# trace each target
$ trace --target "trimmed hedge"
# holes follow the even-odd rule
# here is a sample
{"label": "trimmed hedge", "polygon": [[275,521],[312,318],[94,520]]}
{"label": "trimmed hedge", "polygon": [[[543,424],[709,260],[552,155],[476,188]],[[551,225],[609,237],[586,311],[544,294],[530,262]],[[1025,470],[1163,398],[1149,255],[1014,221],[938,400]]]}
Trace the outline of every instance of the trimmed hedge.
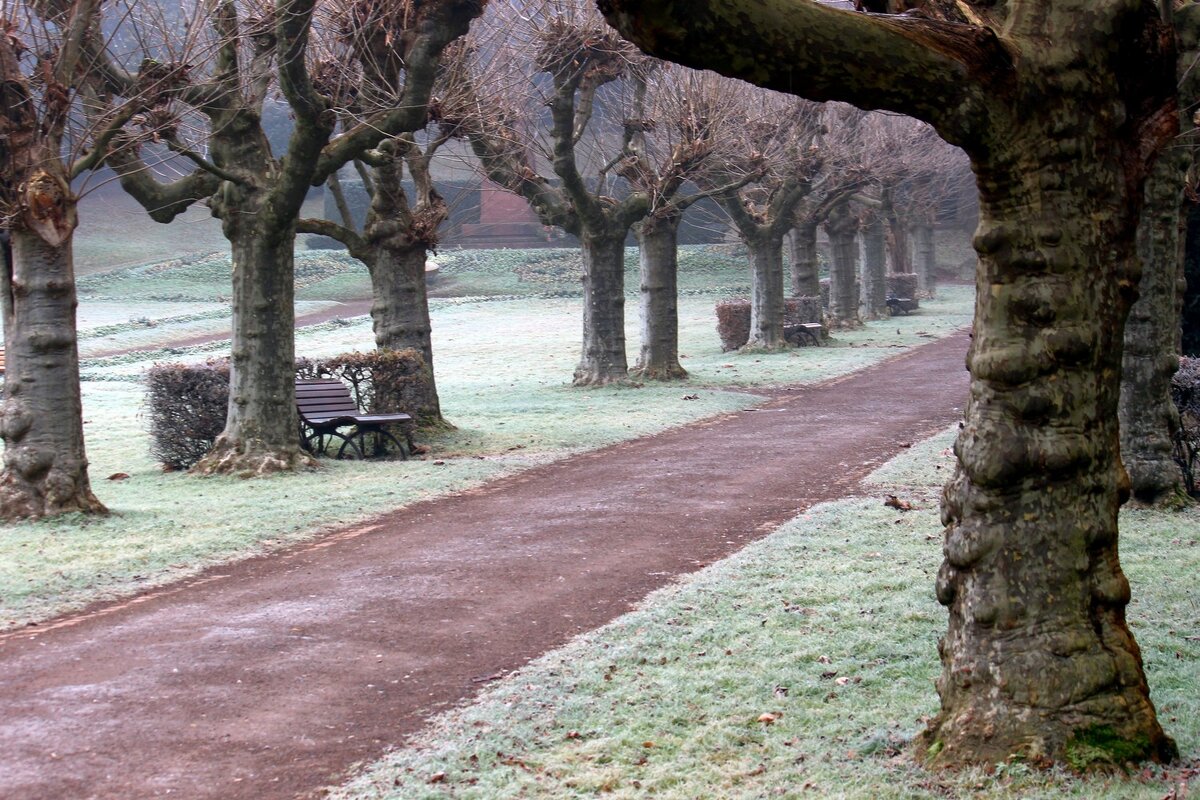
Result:
{"label": "trimmed hedge", "polygon": [[[722,344],[722,350],[726,352],[739,349],[749,341],[751,317],[751,301],[741,298],[721,301],[716,304],[717,328]],[[784,325],[818,322],[822,322],[821,303],[820,297],[795,297],[784,299]]]}
{"label": "trimmed hedge", "polygon": [[1191,358],[1185,357],[1180,359],[1180,366],[1172,380],[1172,397],[1180,413],[1181,421],[1180,429],[1176,435],[1175,450],[1175,458],[1180,467],[1184,477],[1187,490],[1192,495],[1200,495],[1200,488],[1197,484],[1197,472],[1200,467],[1200,357]]}
{"label": "trimmed hedge", "polygon": [[[229,397],[229,364],[227,358],[196,365],[174,363],[154,365],[147,374],[147,403],[149,410],[151,455],[167,469],[181,470],[190,468],[208,452],[225,426]],[[419,422],[428,407],[432,384],[422,356],[417,350],[401,350],[345,354],[322,360],[297,359],[296,378],[337,378],[348,384],[360,408],[372,413],[409,412]]]}
{"label": "trimmed hedge", "polygon": [[209,360],[203,365],[157,364],[147,373],[147,399],[150,421],[150,449],[152,457],[166,468],[176,470],[187,469],[201,459],[210,449],[225,426],[229,397],[229,359]]}
{"label": "trimmed hedge", "polygon": [[918,298],[918,277],[916,273],[899,273],[886,276],[888,297],[912,299],[915,303]]}
{"label": "trimmed hedge", "polygon": [[739,298],[721,301],[716,304],[717,328],[722,345],[722,350],[726,352],[739,349],[748,342],[750,333],[751,305],[749,300]]}

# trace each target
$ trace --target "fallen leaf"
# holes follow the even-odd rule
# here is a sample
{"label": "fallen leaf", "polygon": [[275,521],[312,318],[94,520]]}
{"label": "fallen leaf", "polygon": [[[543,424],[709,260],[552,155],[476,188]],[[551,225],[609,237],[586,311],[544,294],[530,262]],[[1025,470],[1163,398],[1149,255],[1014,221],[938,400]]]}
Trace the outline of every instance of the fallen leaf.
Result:
{"label": "fallen leaf", "polygon": [[429,778],[428,783],[433,784],[444,782],[446,780],[447,774],[444,772],[438,772],[433,775]]}
{"label": "fallen leaf", "polygon": [[757,721],[766,725],[770,725],[777,721],[779,715],[767,712],[760,715]]}
{"label": "fallen leaf", "polygon": [[131,476],[127,473],[122,472],[118,472],[108,476],[107,480],[114,481],[128,480]]}
{"label": "fallen leaf", "polygon": [[908,511],[913,509],[913,505],[909,502],[901,499],[894,495],[887,495],[884,504],[885,506],[895,508],[902,511]]}

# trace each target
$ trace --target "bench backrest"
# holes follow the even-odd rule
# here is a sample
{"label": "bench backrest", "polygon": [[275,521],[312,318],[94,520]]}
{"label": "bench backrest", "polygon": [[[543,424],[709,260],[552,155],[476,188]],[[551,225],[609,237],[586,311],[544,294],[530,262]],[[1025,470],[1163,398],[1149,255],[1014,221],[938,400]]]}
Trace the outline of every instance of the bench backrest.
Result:
{"label": "bench backrest", "polygon": [[297,405],[302,419],[326,419],[344,415],[353,415],[361,413],[347,386],[337,379],[316,379],[314,380],[297,380],[295,384]]}

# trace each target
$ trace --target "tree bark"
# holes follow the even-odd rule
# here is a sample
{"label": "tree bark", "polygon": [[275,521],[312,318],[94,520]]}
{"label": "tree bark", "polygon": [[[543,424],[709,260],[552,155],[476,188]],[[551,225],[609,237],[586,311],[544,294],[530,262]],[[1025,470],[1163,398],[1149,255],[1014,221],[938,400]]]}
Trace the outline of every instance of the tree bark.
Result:
{"label": "tree bark", "polygon": [[[295,396],[294,297],[294,221],[275,220],[262,208],[250,224],[225,224],[231,245],[233,262],[232,305],[234,310],[231,347],[230,396],[226,426],[209,453],[192,468],[196,474],[232,473],[247,478],[316,464],[300,447]],[[238,203],[235,214],[246,211],[249,203]]]}
{"label": "tree bark", "polygon": [[886,318],[889,314],[887,303],[887,277],[885,243],[885,234],[882,219],[876,214],[871,214],[862,231],[863,247],[862,281],[863,293],[863,314],[866,319],[873,320]]}
{"label": "tree bark", "polygon": [[753,267],[750,334],[746,349],[779,349],[789,346],[783,336],[784,306],[784,273],[782,259],[783,235],[764,232],[758,236],[746,239]]}
{"label": "tree bark", "polygon": [[655,380],[673,380],[687,377],[687,371],[679,364],[678,341],[678,259],[677,255],[678,231],[681,215],[672,214],[665,216],[651,216],[635,227],[639,243],[641,316],[641,347],[638,361],[632,373],[638,377]]}
{"label": "tree bark", "polygon": [[936,292],[936,254],[934,226],[928,222],[922,222],[913,228],[913,236],[916,255],[916,268],[918,279],[918,287],[925,295],[934,296]]}
{"label": "tree bark", "polygon": [[425,272],[427,253],[424,243],[417,242],[406,248],[378,246],[371,258],[365,260],[372,282],[373,299],[371,313],[376,346],[380,349],[402,350],[411,347],[422,354],[428,373],[426,387],[418,406],[405,410],[423,427],[445,425],[434,378],[432,341]]}
{"label": "tree bark", "polygon": [[583,347],[580,361],[575,371],[573,384],[577,386],[601,385],[625,381],[628,376],[624,323],[624,250],[625,230],[616,233],[596,234],[585,232],[582,238],[584,269]]}
{"label": "tree bark", "polygon": [[[1118,272],[1133,262],[1132,236],[1140,199],[1128,172],[1128,154],[1083,111],[1011,132],[1008,146],[986,165],[975,164],[982,195],[980,228],[974,240],[979,259],[975,332],[968,358],[973,382],[965,422],[954,448],[960,463],[944,493],[945,559],[938,576],[937,596],[950,610],[949,630],[942,644],[941,711],[924,736],[937,763],[1000,763],[1017,753],[1032,759],[1069,759],[1104,741],[1115,761],[1171,758],[1175,747],[1156,721],[1137,645],[1124,620],[1130,593],[1117,553],[1117,509],[1129,491],[1118,457],[1117,405],[1124,319],[1131,286]],[[1045,82],[1038,82],[1044,109],[1088,108],[1073,95],[1055,103]]]}
{"label": "tree bark", "polygon": [[831,249],[830,292],[828,315],[832,326],[843,328],[854,328],[862,326],[859,315],[858,248],[856,238],[858,222],[846,207],[842,206],[830,215],[825,226],[830,239]]}
{"label": "tree bark", "polygon": [[818,226],[814,223],[802,223],[793,228],[788,237],[790,249],[791,285],[792,296],[820,296],[819,261],[817,243],[817,232]]}
{"label": "tree bark", "polygon": [[0,434],[5,441],[3,470],[0,474],[0,518],[10,520],[40,517],[69,512],[107,513],[90,488],[84,442],[75,313],[77,305],[70,236],[57,247],[46,242],[36,233],[18,226],[11,229],[11,258],[6,260],[2,283],[6,368]]}
{"label": "tree bark", "polygon": [[1181,256],[1180,222],[1188,158],[1168,152],[1161,156],[1145,185],[1145,203],[1137,234],[1137,255],[1143,268],[1138,293],[1125,326],[1120,402],[1121,459],[1129,476],[1133,497],[1144,503],[1170,502],[1184,495],[1183,474],[1173,457],[1174,439],[1180,425],[1179,414],[1171,395],[1171,379],[1178,367],[1180,295],[1177,291]]}

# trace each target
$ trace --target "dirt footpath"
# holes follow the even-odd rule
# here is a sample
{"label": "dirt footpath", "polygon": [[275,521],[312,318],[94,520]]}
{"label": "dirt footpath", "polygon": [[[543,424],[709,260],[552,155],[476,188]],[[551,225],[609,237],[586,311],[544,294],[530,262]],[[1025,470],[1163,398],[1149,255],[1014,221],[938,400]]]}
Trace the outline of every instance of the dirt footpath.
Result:
{"label": "dirt footpath", "polygon": [[424,502],[281,554],[226,566],[179,585],[0,637],[0,796],[7,800],[176,797],[262,800],[303,796],[335,780],[356,762],[373,759],[444,706],[466,699],[493,678],[624,612],[651,590],[742,547],[814,503],[853,494],[861,477],[912,442],[959,419],[966,394],[965,335],[960,333],[846,378],[781,394],[762,406],[547,465],[456,496]]}

